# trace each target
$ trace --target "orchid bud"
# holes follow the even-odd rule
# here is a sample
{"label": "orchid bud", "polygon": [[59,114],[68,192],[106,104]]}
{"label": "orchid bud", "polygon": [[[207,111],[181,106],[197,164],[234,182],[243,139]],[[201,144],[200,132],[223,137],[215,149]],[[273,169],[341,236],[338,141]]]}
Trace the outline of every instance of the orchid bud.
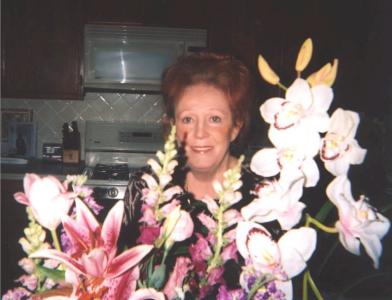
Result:
{"label": "orchid bud", "polygon": [[276,74],[271,68],[267,62],[263,57],[264,56],[260,55],[258,57],[258,68],[260,73],[264,80],[273,85],[274,85],[278,84],[280,80],[278,76]]}
{"label": "orchid bud", "polygon": [[296,63],[295,68],[297,72],[302,72],[307,66],[312,56],[313,48],[312,40],[309,38],[305,40],[305,41],[302,45],[298,54],[297,60]]}
{"label": "orchid bud", "polygon": [[324,84],[330,86],[333,84],[337,74],[338,60],[334,59],[332,67],[330,63],[325,64],[322,68],[308,77],[307,80],[312,87],[317,85]]}

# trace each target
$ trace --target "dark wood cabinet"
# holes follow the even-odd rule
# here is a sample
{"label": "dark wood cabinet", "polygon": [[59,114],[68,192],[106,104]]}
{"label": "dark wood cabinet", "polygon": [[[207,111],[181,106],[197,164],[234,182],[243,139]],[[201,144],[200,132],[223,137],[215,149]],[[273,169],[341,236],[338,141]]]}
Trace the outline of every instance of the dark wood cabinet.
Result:
{"label": "dark wood cabinet", "polygon": [[23,191],[23,185],[22,180],[1,180],[1,251],[1,294],[3,295],[7,290],[16,286],[14,281],[25,272],[18,265],[18,261],[27,255],[23,251],[21,246],[17,241],[24,235],[23,232],[24,228],[28,225],[28,221],[26,211],[26,206],[19,203],[14,199],[13,194],[19,191]]}
{"label": "dark wood cabinet", "polygon": [[82,80],[81,76],[82,56],[82,32],[83,27],[82,16],[82,1],[60,1],[42,0],[38,1],[18,0],[4,0],[2,4],[2,66],[1,70],[2,78],[2,96],[7,97],[70,99],[82,99]]}
{"label": "dark wood cabinet", "polygon": [[85,7],[85,21],[89,23],[121,23],[138,24],[148,26],[178,27],[187,28],[207,28],[208,24],[207,12],[208,4],[208,0],[190,0],[186,1],[180,0],[115,0],[111,1],[101,0],[86,0],[84,5]]}

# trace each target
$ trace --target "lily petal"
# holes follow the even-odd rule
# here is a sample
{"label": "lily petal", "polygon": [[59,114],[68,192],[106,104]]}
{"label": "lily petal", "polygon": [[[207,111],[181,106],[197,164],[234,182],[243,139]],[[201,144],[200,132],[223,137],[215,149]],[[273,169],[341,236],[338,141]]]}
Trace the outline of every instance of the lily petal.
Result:
{"label": "lily petal", "polygon": [[123,218],[124,208],[124,201],[118,201],[111,209],[107,215],[102,226],[101,236],[104,242],[104,246],[106,251],[113,257],[115,256],[117,249],[117,242],[118,238],[121,228]]}
{"label": "lily petal", "polygon": [[77,274],[82,274],[87,275],[87,273],[83,265],[78,262],[70,257],[70,256],[62,252],[56,250],[50,249],[43,249],[35,252],[28,256],[31,258],[47,258],[56,260],[62,263],[68,267],[70,269]]}
{"label": "lily petal", "polygon": [[107,266],[108,262],[108,258],[105,251],[101,248],[95,248],[87,254],[83,254],[81,257],[81,261],[85,268],[87,274],[94,277],[98,277],[97,278],[101,277],[105,270]]}
{"label": "lily petal", "polygon": [[127,250],[112,260],[107,271],[107,278],[112,278],[120,275],[137,264],[152,250],[153,246],[151,245],[139,245]]}
{"label": "lily petal", "polygon": [[89,232],[97,232],[97,231],[100,227],[100,225],[93,214],[89,209],[85,203],[79,199],[75,199],[76,209],[76,220],[79,225],[80,226],[89,230]]}

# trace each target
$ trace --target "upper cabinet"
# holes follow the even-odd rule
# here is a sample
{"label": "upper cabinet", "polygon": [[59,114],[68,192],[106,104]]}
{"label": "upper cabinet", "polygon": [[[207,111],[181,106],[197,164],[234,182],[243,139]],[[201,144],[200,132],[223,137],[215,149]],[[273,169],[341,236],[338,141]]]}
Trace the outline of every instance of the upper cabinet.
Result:
{"label": "upper cabinet", "polygon": [[182,0],[114,0],[110,1],[104,0],[85,0],[85,21],[91,23],[124,23],[137,24],[151,26],[176,27],[189,28],[207,28],[208,24],[207,14],[208,0],[190,0],[186,1]]}
{"label": "upper cabinet", "polygon": [[62,1],[42,0],[38,1],[20,0],[4,0],[2,4],[2,27],[1,31],[2,37],[2,66],[1,71],[2,97],[73,99],[82,99],[82,80],[81,76],[82,56],[82,1]]}
{"label": "upper cabinet", "polygon": [[284,92],[263,82],[257,70],[257,57],[260,52],[288,86],[295,77],[294,66],[297,53],[303,41],[310,36],[314,42],[314,56],[304,76],[336,58],[340,61],[337,81],[334,86],[336,93],[334,103],[359,111],[382,111],[387,99],[386,88],[391,80],[391,61],[392,41],[390,37],[392,1],[384,0],[332,0],[328,1],[316,0],[213,0],[72,0],[42,0],[38,1],[18,0],[3,0],[2,5],[2,97],[15,97],[69,99],[79,99],[83,97],[82,67],[83,63],[83,26],[87,23],[121,23],[151,26],[194,28],[204,28],[208,30],[208,48],[212,51],[230,54],[242,60],[253,72],[261,100]]}

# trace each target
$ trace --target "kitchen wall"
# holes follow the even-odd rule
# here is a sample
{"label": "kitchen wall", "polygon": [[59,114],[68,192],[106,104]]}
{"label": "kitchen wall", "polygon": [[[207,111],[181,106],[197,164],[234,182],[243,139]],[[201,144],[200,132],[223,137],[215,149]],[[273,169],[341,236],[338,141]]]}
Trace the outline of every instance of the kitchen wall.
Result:
{"label": "kitchen wall", "polygon": [[113,122],[120,122],[133,121],[151,123],[161,122],[163,110],[163,102],[160,95],[135,94],[105,93],[86,93],[84,101],[61,100],[49,99],[51,100],[28,99],[2,99],[1,107],[6,108],[33,109],[33,119],[37,124],[37,158],[42,157],[42,143],[51,142],[62,143],[62,123],[77,120],[82,139],[82,154],[84,151],[84,129],[86,120],[99,120]]}

